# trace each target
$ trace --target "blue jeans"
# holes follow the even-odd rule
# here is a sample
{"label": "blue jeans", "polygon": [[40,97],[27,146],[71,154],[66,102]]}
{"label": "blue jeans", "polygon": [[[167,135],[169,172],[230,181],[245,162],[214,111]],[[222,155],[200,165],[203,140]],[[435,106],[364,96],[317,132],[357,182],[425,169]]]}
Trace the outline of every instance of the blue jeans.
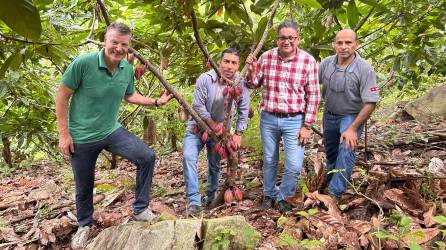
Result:
{"label": "blue jeans", "polygon": [[74,175],[76,190],[76,201],[77,217],[79,226],[87,226],[93,224],[93,194],[95,170],[95,165],[99,154],[104,149],[108,151],[121,156],[127,159],[136,165],[136,185],[135,200],[133,204],[133,209],[136,214],[142,212],[148,207],[149,201],[149,195],[151,188],[156,154],[141,140],[125,129],[121,127],[104,139],[96,142],[81,144],[74,144],[74,148],[75,152],[69,157],[71,162]]}
{"label": "blue jeans", "polygon": [[[201,140],[200,134],[196,134],[189,130],[186,130],[186,132],[183,143],[183,172],[186,189],[186,193],[189,205],[196,205],[201,206],[201,196],[199,191],[198,172],[197,162],[198,162],[200,151],[203,149],[204,145]],[[207,149],[208,171],[208,181],[207,196],[208,200],[213,200],[217,189],[220,171],[220,162],[221,158],[219,154],[213,150],[214,143],[210,138],[206,144]]]}
{"label": "blue jeans", "polygon": [[[323,131],[327,162],[326,168],[328,172],[334,169],[338,171],[327,175],[327,180],[329,191],[332,195],[340,197],[346,189],[351,177],[356,158],[355,152],[350,147],[346,150],[345,145],[345,141],[340,145],[340,136],[350,125],[356,118],[357,114],[347,115],[337,115],[324,112],[324,131]],[[363,124],[357,129],[357,138],[359,139],[363,130]]]}
{"label": "blue jeans", "polygon": [[[298,136],[303,120],[303,115],[298,115],[293,117],[281,118],[275,116],[262,110],[261,115],[260,126],[264,157],[263,167],[264,195],[278,201],[284,200],[284,197],[295,196],[296,184],[299,177],[303,162],[304,156],[304,146],[299,143]],[[285,153],[285,168],[280,187],[279,189],[276,185],[276,181],[278,169],[279,151],[279,144],[281,137],[283,141]]]}

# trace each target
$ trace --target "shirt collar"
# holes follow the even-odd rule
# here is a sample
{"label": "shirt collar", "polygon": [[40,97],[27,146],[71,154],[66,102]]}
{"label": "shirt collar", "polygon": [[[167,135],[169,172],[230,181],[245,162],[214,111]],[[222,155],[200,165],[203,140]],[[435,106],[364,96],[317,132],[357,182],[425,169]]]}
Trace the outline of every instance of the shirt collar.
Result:
{"label": "shirt collar", "polygon": [[[102,68],[108,69],[106,64],[104,56],[105,50],[103,47],[99,52],[98,55],[99,67]],[[124,66],[123,59],[119,62],[118,66],[119,68],[123,68]]]}
{"label": "shirt collar", "polygon": [[296,50],[293,56],[293,57],[290,58],[286,60],[283,60],[279,53],[279,51],[277,47],[274,53],[278,56],[276,57],[280,58],[278,59],[286,62],[291,61],[297,58],[300,51],[299,48],[296,48]]}
{"label": "shirt collar", "polygon": [[[216,74],[215,70],[211,70],[206,73],[210,76],[213,83],[217,82],[218,78],[217,73]],[[239,75],[239,72],[236,72],[232,78],[231,80],[235,80]]]}
{"label": "shirt collar", "polygon": [[[361,58],[359,54],[355,51],[355,57],[352,62],[351,62],[347,68],[349,69],[353,68],[353,67],[360,58]],[[336,54],[334,57],[333,55],[333,58],[332,63],[334,67],[337,67],[337,60],[338,58]]]}

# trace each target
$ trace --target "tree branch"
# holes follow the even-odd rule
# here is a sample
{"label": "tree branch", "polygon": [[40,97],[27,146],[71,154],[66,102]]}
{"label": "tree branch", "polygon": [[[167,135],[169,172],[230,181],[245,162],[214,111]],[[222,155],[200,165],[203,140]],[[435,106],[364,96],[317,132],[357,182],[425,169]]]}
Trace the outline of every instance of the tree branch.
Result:
{"label": "tree branch", "polygon": [[198,26],[196,18],[195,12],[192,7],[191,16],[191,18],[194,31],[194,35],[197,43],[199,47],[205,56],[208,62],[210,62],[210,63],[212,67],[215,71],[219,79],[220,78],[224,78],[225,80],[229,80],[223,76],[219,70],[218,66],[214,61],[209,54],[206,47],[203,44],[199,34]]}

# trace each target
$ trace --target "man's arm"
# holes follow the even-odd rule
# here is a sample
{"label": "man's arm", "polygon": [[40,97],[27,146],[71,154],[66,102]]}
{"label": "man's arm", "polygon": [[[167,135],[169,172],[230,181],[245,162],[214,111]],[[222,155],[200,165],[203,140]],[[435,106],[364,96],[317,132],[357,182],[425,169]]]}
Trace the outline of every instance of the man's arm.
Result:
{"label": "man's arm", "polygon": [[344,139],[346,142],[346,148],[352,147],[352,150],[355,150],[357,146],[357,129],[369,118],[371,114],[374,110],[376,106],[376,103],[365,103],[364,105],[358,114],[356,118],[352,123],[341,135],[340,139],[340,143],[343,143]]}
{"label": "man's arm", "polygon": [[308,143],[311,135],[311,125],[315,122],[320,101],[320,91],[318,77],[318,69],[315,61],[308,65],[308,70],[307,83],[304,87],[306,104],[305,111],[305,116],[304,120],[303,125],[299,132],[299,141],[303,144]]}
{"label": "man's arm", "polygon": [[252,54],[251,54],[247,56],[246,63],[248,66],[248,71],[246,77],[247,87],[253,89],[260,87],[262,82],[263,82],[263,67],[262,56],[260,57],[258,61],[257,60]]}
{"label": "man's arm", "polygon": [[130,95],[125,96],[125,100],[130,103],[139,105],[150,106],[158,106],[166,104],[173,96],[172,94],[167,94],[166,90],[159,99],[156,99],[144,96],[136,92]]}
{"label": "man's arm", "polygon": [[55,101],[56,105],[56,116],[59,134],[59,146],[60,150],[63,154],[68,156],[74,153],[74,146],[71,135],[69,134],[68,125],[68,102],[71,96],[75,91],[67,87],[62,84],[61,83],[57,92]]}

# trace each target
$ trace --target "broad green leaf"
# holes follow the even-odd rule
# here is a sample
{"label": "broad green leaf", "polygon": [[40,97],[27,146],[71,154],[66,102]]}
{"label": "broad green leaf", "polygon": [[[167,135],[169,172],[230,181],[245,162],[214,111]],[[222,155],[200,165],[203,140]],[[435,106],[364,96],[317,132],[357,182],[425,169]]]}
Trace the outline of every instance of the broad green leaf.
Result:
{"label": "broad green leaf", "polygon": [[353,0],[349,2],[347,9],[347,13],[348,21],[350,28],[354,29],[358,23],[360,14],[358,10],[354,0]]}
{"label": "broad green leaf", "polygon": [[446,225],[446,217],[441,215],[437,216],[434,216],[433,219],[434,221],[442,225]]}
{"label": "broad green leaf", "polygon": [[301,3],[316,9],[318,9],[322,8],[322,5],[316,0],[299,0],[298,3]]}
{"label": "broad green leaf", "polygon": [[396,236],[386,231],[382,230],[374,234],[375,237],[382,239],[387,239],[398,240],[400,239]]}
{"label": "broad green leaf", "polygon": [[423,249],[421,247],[415,240],[411,239],[410,238],[409,245],[409,249],[412,250],[419,250]]}
{"label": "broad green leaf", "polygon": [[383,5],[379,3],[374,0],[359,0],[359,1],[371,6],[384,10],[387,10],[387,8]]}
{"label": "broad green leaf", "polygon": [[259,22],[256,30],[255,31],[255,38],[257,44],[260,40],[266,27],[268,19],[268,17],[264,16]]}
{"label": "broad green leaf", "polygon": [[[2,66],[1,65],[0,72],[0,79],[4,78],[6,72],[9,67],[17,66],[18,63],[19,65],[21,61],[21,54],[19,53],[13,53],[7,58]],[[20,61],[18,61],[19,59]]]}
{"label": "broad green leaf", "polygon": [[35,40],[39,39],[42,31],[41,21],[40,16],[37,9],[30,0],[0,0],[0,18],[14,31],[28,39]]}
{"label": "broad green leaf", "polygon": [[250,6],[251,11],[252,11],[257,14],[260,15],[267,9],[271,6],[274,1],[275,0],[259,0],[254,4]]}

